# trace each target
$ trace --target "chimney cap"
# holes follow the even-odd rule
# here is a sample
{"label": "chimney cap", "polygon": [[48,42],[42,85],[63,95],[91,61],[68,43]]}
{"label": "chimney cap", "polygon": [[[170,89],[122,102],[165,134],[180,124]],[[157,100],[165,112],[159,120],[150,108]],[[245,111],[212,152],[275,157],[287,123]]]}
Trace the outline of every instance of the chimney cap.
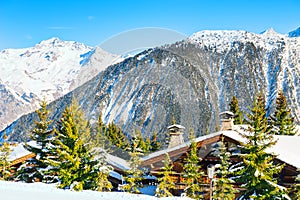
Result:
{"label": "chimney cap", "polygon": [[229,111],[223,111],[225,112],[222,112],[218,115],[222,118],[227,119],[233,118],[235,116],[233,112]]}
{"label": "chimney cap", "polygon": [[170,130],[175,129],[185,129],[185,127],[181,125],[177,124],[174,124],[169,126],[166,128]]}

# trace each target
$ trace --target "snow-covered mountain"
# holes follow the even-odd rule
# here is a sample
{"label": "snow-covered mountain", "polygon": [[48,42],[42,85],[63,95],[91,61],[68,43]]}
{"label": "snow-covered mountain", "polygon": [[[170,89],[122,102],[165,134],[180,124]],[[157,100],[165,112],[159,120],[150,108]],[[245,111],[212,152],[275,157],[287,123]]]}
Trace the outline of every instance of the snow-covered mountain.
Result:
{"label": "snow-covered mountain", "polygon": [[288,36],[291,37],[299,37],[300,35],[300,26],[299,28],[295,30],[288,33]]}
{"label": "snow-covered mountain", "polygon": [[222,110],[228,108],[228,100],[234,95],[240,98],[241,104],[245,110],[250,105],[250,101],[258,91],[263,91],[266,96],[269,113],[273,109],[276,96],[278,90],[282,89],[288,98],[288,101],[298,122],[300,118],[300,37],[292,37],[275,32],[272,27],[261,34],[257,34],[245,31],[202,31],[192,35],[185,44],[195,44],[198,48],[207,50],[211,55],[207,58],[213,60],[209,67],[209,72],[214,78],[214,84],[219,90],[218,98],[219,108]]}
{"label": "snow-covered mountain", "polygon": [[81,43],[70,41],[63,41],[58,38],[52,38],[41,42],[33,47],[22,49],[5,49],[0,52],[0,130],[15,120],[20,116],[36,109],[40,101],[45,98],[49,102],[50,102],[64,95],[92,78],[101,71],[114,62],[117,56],[106,52],[99,48],[95,48],[87,46]]}
{"label": "snow-covered mountain", "polygon": [[[93,124],[100,112],[106,123],[114,120],[127,134],[133,134],[133,130],[140,129],[144,135],[151,135],[154,131],[158,132],[160,138],[164,138],[166,128],[174,117],[176,122],[186,127],[186,137],[191,127],[195,130],[196,135],[204,135],[208,132],[214,132],[219,126],[219,113],[228,109],[233,94],[238,98],[241,109],[247,111],[252,104],[255,94],[261,91],[265,94],[269,114],[274,108],[276,95],[278,90],[282,89],[287,97],[287,101],[298,123],[299,122],[300,112],[300,37],[292,37],[277,33],[272,28],[261,34],[252,33],[245,31],[201,31],[194,34],[185,40],[158,48],[147,50],[133,57],[126,59],[122,62],[111,66],[83,85],[49,105],[52,119],[58,119],[65,106],[71,102],[72,96],[76,96],[80,103],[83,110]],[[33,113],[19,119],[7,129],[11,140],[26,140],[28,133],[23,131],[32,125],[37,115]]]}

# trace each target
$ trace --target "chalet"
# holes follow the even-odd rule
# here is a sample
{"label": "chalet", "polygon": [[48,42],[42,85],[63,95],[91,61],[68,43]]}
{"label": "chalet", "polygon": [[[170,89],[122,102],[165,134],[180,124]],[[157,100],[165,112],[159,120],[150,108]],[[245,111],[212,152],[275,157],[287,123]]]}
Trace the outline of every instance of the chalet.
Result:
{"label": "chalet", "polygon": [[[206,172],[208,167],[214,165],[218,164],[220,160],[215,152],[215,150],[223,139],[228,151],[232,153],[233,156],[231,158],[233,163],[240,161],[238,156],[239,152],[239,146],[246,140],[239,134],[248,130],[246,125],[234,125],[233,120],[233,113],[229,112],[224,112],[220,114],[221,118],[221,131],[198,137],[195,140],[197,144],[198,152],[198,156],[202,159],[201,163],[202,169]],[[184,127],[175,123],[174,125],[168,127],[170,135],[170,142],[168,148],[150,154],[142,158],[142,166],[149,174],[146,178],[150,180],[148,183],[155,182],[155,177],[157,176],[164,164],[163,162],[166,153],[169,154],[174,166],[173,168],[174,172],[173,179],[176,184],[176,189],[172,192],[176,195],[180,195],[186,187],[182,173],[185,159],[189,151],[190,141],[184,142],[183,137],[183,133]],[[274,137],[278,142],[272,147],[266,151],[273,152],[277,155],[275,162],[285,164],[283,169],[278,177],[278,183],[283,186],[290,187],[295,183],[295,177],[298,173],[297,171],[300,167],[300,158],[298,154],[300,145],[300,136],[281,136],[279,135]],[[123,178],[129,168],[129,165],[127,161],[121,158],[108,154],[107,159],[108,163],[115,169],[110,175],[110,179],[115,187],[120,184],[123,184]],[[25,160],[34,156],[34,155],[27,152],[20,153],[22,148],[17,146],[13,152],[11,157],[13,165],[17,165]],[[206,196],[209,189],[211,179],[207,176],[203,176],[203,182],[204,193]]]}
{"label": "chalet", "polygon": [[[228,151],[233,155],[231,159],[233,163],[239,162],[240,160],[238,156],[239,150],[239,146],[246,141],[245,140],[240,133],[247,131],[247,125],[233,125],[233,113],[229,112],[224,112],[219,115],[222,117],[221,131],[202,136],[195,139],[198,150],[198,155],[202,160],[200,164],[205,173],[209,167],[217,164],[221,161],[216,155],[215,150],[223,139]],[[274,137],[277,142],[272,148],[266,150],[266,151],[275,153],[277,157],[274,162],[278,163],[285,164],[283,169],[278,177],[278,184],[279,184],[288,188],[292,186],[295,182],[295,178],[298,173],[297,171],[300,167],[300,158],[298,154],[300,145],[300,136],[286,136],[278,135]],[[189,151],[190,142],[183,143],[177,140],[177,146],[170,145],[169,148],[155,152],[143,158],[142,167],[147,168],[150,173],[155,176],[159,173],[164,164],[163,161],[166,153],[169,154],[174,166],[173,168],[176,173],[173,178],[177,188],[172,192],[178,195],[183,192],[186,187],[182,173],[183,169],[184,161],[187,156],[187,152]],[[207,175],[203,177],[203,183],[204,190],[209,191],[210,180]],[[171,142],[173,135],[182,135],[182,133],[173,134],[175,128],[179,132],[184,129],[180,126],[174,125],[170,131]]]}

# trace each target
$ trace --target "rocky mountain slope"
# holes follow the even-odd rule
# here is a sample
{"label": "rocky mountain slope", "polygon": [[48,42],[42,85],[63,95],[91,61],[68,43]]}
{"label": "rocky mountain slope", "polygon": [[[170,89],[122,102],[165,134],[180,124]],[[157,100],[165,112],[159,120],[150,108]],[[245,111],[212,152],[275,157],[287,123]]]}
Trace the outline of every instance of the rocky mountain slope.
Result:
{"label": "rocky mountain slope", "polygon": [[[150,135],[157,130],[162,140],[165,136],[166,128],[171,122],[173,116],[178,123],[186,127],[186,137],[191,127],[195,130],[197,135],[203,135],[219,128],[219,112],[226,110],[233,95],[237,96],[242,110],[247,110],[252,103],[253,98],[257,92],[261,91],[266,95],[268,112],[271,112],[274,106],[274,100],[279,89],[283,89],[294,115],[299,119],[300,91],[300,38],[279,34],[271,29],[261,34],[256,34],[244,31],[202,31],[194,34],[186,40],[162,47],[145,51],[120,63],[111,66],[88,82],[49,105],[49,108],[52,112],[51,117],[57,119],[62,111],[70,102],[73,96],[78,99],[87,117],[93,123],[101,111],[105,122],[115,121],[127,134],[133,134],[135,129],[140,129],[144,135]],[[26,140],[28,133],[29,125],[37,118],[34,113],[21,118],[10,126],[7,130],[11,140]]]}
{"label": "rocky mountain slope", "polygon": [[99,48],[95,48],[89,47],[81,43],[69,41],[63,41],[57,38],[51,38],[51,39],[43,41],[33,47],[22,49],[7,49],[0,52],[0,105],[0,131],[7,125],[11,123],[23,114],[34,111],[38,106],[40,101],[44,98],[50,102],[64,95],[93,77],[113,62],[117,56],[108,53]]}

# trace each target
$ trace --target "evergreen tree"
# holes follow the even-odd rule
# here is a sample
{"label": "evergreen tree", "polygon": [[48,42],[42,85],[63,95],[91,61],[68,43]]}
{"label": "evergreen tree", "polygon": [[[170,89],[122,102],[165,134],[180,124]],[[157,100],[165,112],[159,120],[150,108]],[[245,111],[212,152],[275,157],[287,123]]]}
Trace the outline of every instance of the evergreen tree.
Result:
{"label": "evergreen tree", "polygon": [[232,99],[232,100],[229,105],[230,108],[229,109],[233,114],[234,112],[235,117],[234,118],[234,123],[237,124],[243,124],[243,113],[240,111],[237,98],[234,95]]}
{"label": "evergreen tree", "polygon": [[296,134],[294,120],[292,116],[291,118],[291,113],[290,109],[287,108],[287,104],[285,95],[284,95],[282,90],[280,90],[276,99],[276,109],[274,115],[272,116],[272,120],[274,124],[278,129],[278,133],[276,134],[283,135],[294,135]]}
{"label": "evergreen tree", "polygon": [[145,153],[149,153],[151,150],[152,149],[150,137],[148,137],[150,136],[146,137],[145,142],[146,150],[145,148]]}
{"label": "evergreen tree", "polygon": [[138,143],[137,147],[142,150],[143,153],[146,153],[148,150],[148,148],[146,144],[140,131],[138,130],[136,130],[135,133],[136,141],[137,139]]}
{"label": "evergreen tree", "polygon": [[0,146],[0,180],[9,180],[11,177],[11,163],[9,159],[9,158],[11,151],[10,144],[6,141],[7,139],[7,137],[5,133],[4,132],[3,139],[4,140]]}
{"label": "evergreen tree", "polygon": [[141,182],[143,179],[143,172],[140,168],[141,162],[140,157],[143,155],[142,150],[138,148],[138,141],[137,137],[133,137],[131,148],[128,149],[130,157],[129,164],[130,164],[130,168],[131,169],[127,170],[127,175],[125,178],[125,180],[126,184],[123,189],[128,192],[133,193],[140,193],[139,189],[137,188],[142,186]]}
{"label": "evergreen tree", "polygon": [[27,182],[33,182],[37,181],[46,182],[50,182],[54,181],[53,177],[49,174],[47,174],[48,170],[47,168],[50,163],[46,160],[51,154],[51,141],[53,138],[55,130],[48,127],[51,125],[52,121],[48,120],[49,110],[47,110],[47,105],[46,101],[42,101],[40,105],[41,109],[37,110],[36,112],[39,118],[39,121],[35,121],[35,127],[31,131],[30,139],[34,143],[25,143],[24,148],[30,152],[35,154],[35,157],[27,160],[19,169],[17,179]]}
{"label": "evergreen tree", "polygon": [[235,193],[237,193],[237,190],[233,188],[234,181],[229,177],[233,174],[229,171],[230,163],[231,165],[230,158],[230,154],[227,150],[224,142],[224,138],[222,138],[222,142],[220,143],[221,145],[218,150],[219,154],[217,155],[220,159],[220,165],[216,165],[216,171],[215,171],[217,178],[215,182],[215,188],[214,190],[213,199],[220,200],[230,200],[235,199]]}
{"label": "evergreen tree", "polygon": [[96,125],[95,141],[94,148],[95,152],[98,156],[97,157],[99,173],[96,182],[98,183],[97,188],[96,190],[101,191],[110,191],[113,187],[111,183],[108,179],[109,174],[113,169],[107,162],[106,158],[109,151],[107,144],[107,140],[105,136],[106,127],[102,120],[102,118],[100,114]]}
{"label": "evergreen tree", "polygon": [[172,178],[173,171],[172,170],[173,166],[170,158],[168,154],[166,152],[164,161],[164,167],[161,169],[162,171],[158,173],[161,177],[158,178],[158,185],[155,194],[159,197],[166,197],[173,196],[171,192],[172,189],[175,189],[175,184]]}
{"label": "evergreen tree", "polygon": [[241,134],[247,140],[242,146],[242,154],[240,155],[243,161],[242,166],[239,166],[237,174],[238,178],[238,182],[242,184],[243,188],[245,189],[242,193],[240,199],[284,199],[285,192],[281,187],[277,185],[277,180],[273,177],[280,172],[283,166],[281,165],[275,165],[273,161],[276,156],[272,153],[266,153],[266,149],[274,145],[276,142],[273,137],[274,136],[273,127],[268,124],[268,120],[266,117],[265,101],[262,93],[259,93],[255,99],[251,111],[247,116],[249,125],[248,131]]}
{"label": "evergreen tree", "polygon": [[[297,200],[300,199],[300,176],[299,173],[296,179],[295,190],[296,188],[295,197],[294,199],[296,200],[297,198]],[[299,168],[298,171],[300,171]]]}
{"label": "evergreen tree", "polygon": [[201,179],[204,174],[202,170],[201,171],[201,166],[200,164],[201,160],[198,156],[197,151],[198,151],[197,146],[195,139],[194,131],[192,129],[190,132],[190,139],[191,143],[189,151],[187,157],[184,161],[183,172],[183,176],[187,185],[187,187],[186,192],[189,197],[197,199],[201,199],[200,193],[201,193],[203,189],[201,186]]}
{"label": "evergreen tree", "polygon": [[295,182],[291,188],[290,189],[289,194],[292,200],[296,200],[300,199],[300,177],[299,173],[300,169],[296,170],[298,171],[297,176],[295,178]]}
{"label": "evergreen tree", "polygon": [[113,145],[116,147],[124,150],[128,148],[129,146],[129,140],[124,134],[120,128],[116,126],[112,121],[110,124],[109,122],[106,132],[106,136],[112,144]]}
{"label": "evergreen tree", "polygon": [[74,100],[69,108],[68,106],[62,114],[57,132],[56,140],[54,141],[53,146],[54,146],[53,150],[56,156],[55,158],[49,159],[51,166],[53,166],[53,170],[57,175],[59,182],[58,187],[60,188],[77,190],[88,189],[96,190],[98,187],[97,179],[99,174],[97,169],[98,163],[94,158],[92,154],[85,144],[87,137],[90,133],[89,123],[83,118],[83,114],[78,105]]}
{"label": "evergreen tree", "polygon": [[151,140],[151,151],[154,152],[160,149],[162,145],[161,144],[157,139],[157,134],[158,133],[154,132],[152,137]]}
{"label": "evergreen tree", "polygon": [[90,138],[90,143],[92,143],[93,148],[97,148],[106,149],[106,151],[110,151],[111,145],[110,141],[109,140],[106,135],[107,135],[107,127],[104,123],[102,119],[102,115],[100,114],[98,117],[98,119],[95,127],[91,137]]}
{"label": "evergreen tree", "polygon": [[176,124],[176,120],[174,116],[173,115],[171,122],[172,125],[175,125]]}
{"label": "evergreen tree", "polygon": [[142,150],[144,154],[145,154],[149,152],[151,147],[150,144],[151,143],[149,138],[146,138],[146,141],[143,137],[141,133],[141,131],[137,130],[136,129],[135,136],[138,142],[138,148]]}

